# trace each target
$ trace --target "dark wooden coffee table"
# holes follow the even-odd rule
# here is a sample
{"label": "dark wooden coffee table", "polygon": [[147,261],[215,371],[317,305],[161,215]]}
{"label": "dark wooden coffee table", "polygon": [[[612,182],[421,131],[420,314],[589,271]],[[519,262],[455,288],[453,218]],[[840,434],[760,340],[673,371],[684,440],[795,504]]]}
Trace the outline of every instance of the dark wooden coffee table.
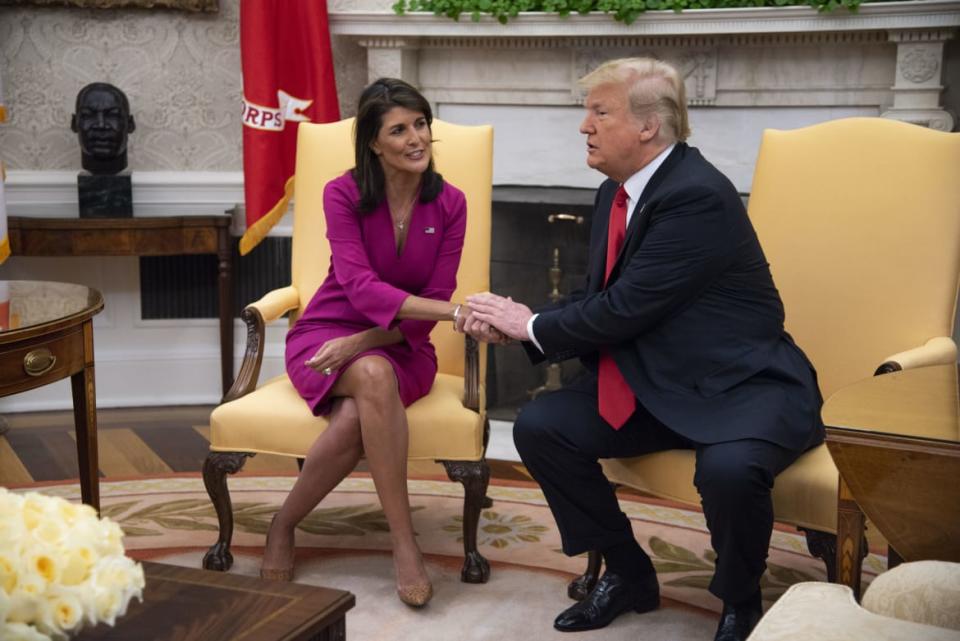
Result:
{"label": "dark wooden coffee table", "polygon": [[356,604],[354,595],[342,590],[270,581],[224,573],[148,562],[144,562],[146,585],[143,603],[133,600],[127,613],[112,627],[102,624],[82,632],[73,641],[109,640],[114,641],[319,641],[341,641],[345,639],[345,613]]}

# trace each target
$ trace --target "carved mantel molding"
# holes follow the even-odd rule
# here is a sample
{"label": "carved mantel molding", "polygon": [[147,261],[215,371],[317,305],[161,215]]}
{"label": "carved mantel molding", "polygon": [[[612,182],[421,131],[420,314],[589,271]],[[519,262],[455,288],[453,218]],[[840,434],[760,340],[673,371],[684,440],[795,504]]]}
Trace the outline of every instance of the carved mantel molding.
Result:
{"label": "carved mantel molding", "polygon": [[486,16],[474,22],[467,15],[460,21],[418,12],[399,17],[390,11],[352,11],[333,8],[329,17],[334,36],[351,38],[367,50],[367,80],[386,75],[401,77],[417,84],[434,104],[577,105],[576,79],[604,59],[628,55],[653,55],[675,63],[685,72],[691,105],[702,107],[800,107],[855,106],[872,108],[885,116],[951,131],[954,119],[940,104],[943,45],[960,28],[960,4],[954,0],[921,0],[860,5],[858,13],[839,11],[823,14],[809,7],[761,8],[647,12],[631,25],[621,24],[602,12],[561,18],[552,14],[522,13],[505,26]]}

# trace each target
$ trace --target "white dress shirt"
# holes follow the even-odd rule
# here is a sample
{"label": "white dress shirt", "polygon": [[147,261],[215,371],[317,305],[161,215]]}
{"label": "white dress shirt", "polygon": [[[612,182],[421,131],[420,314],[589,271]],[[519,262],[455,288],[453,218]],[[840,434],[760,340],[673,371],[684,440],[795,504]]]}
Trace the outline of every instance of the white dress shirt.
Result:
{"label": "white dress shirt", "polygon": [[[634,207],[653,175],[666,159],[674,148],[676,144],[671,144],[650,162],[637,172],[627,179],[623,186],[627,194],[627,208],[626,225],[628,229],[634,211]],[[526,329],[530,340],[540,352],[544,351],[536,339],[532,329],[538,314],[533,314],[527,323]]]}

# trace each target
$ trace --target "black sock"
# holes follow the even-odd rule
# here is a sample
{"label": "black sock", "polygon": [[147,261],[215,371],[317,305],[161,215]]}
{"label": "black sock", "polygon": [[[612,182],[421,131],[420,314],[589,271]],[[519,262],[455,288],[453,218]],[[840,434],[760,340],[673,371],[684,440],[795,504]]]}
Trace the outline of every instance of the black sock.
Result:
{"label": "black sock", "polygon": [[601,551],[606,565],[606,570],[629,580],[638,579],[655,571],[649,558],[639,545],[634,538],[622,543],[612,546]]}

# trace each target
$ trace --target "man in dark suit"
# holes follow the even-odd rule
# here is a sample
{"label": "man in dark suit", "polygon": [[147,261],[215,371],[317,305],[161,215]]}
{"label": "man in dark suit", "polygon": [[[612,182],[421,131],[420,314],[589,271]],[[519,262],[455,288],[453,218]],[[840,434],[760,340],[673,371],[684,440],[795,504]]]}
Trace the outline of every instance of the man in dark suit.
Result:
{"label": "man in dark suit", "polygon": [[559,614],[554,626],[561,631],[588,630],[605,626],[624,611],[650,611],[659,606],[659,589],[653,564],[637,542],[597,459],[635,456],[666,449],[689,448],[696,452],[695,479],[717,559],[710,590],[725,602],[716,640],[744,640],[761,615],[760,581],[774,524],[771,491],[775,476],[823,438],[820,395],[812,366],[784,329],[784,310],[759,242],[733,184],[684,141],[689,133],[683,80],[672,66],[652,59],[624,59],[606,63],[580,81],[588,92],[581,132],[587,136],[587,164],[608,176],[596,194],[586,288],[557,308],[536,314],[520,303],[488,293],[470,296],[466,330],[489,336],[492,328],[521,341],[536,360],[581,357],[589,373],[583,380],[525,405],[515,422],[514,439],[524,463],[541,486],[557,521],[566,555],[599,549],[607,569],[586,599]]}

